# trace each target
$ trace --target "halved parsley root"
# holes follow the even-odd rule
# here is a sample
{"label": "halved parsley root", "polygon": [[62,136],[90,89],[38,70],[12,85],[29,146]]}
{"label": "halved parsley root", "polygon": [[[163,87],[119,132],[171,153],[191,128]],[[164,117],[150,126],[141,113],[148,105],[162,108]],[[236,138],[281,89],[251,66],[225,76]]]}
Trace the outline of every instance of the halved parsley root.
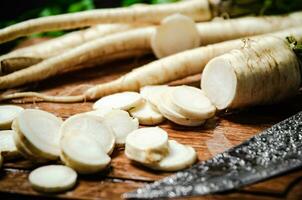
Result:
{"label": "halved parsley root", "polygon": [[60,150],[59,141],[61,136],[59,130],[62,123],[62,120],[54,115],[45,111],[40,110],[36,109],[26,109],[20,113],[17,118],[14,119],[12,126],[15,135],[14,140],[18,150],[26,157],[34,159],[38,158],[42,160],[57,160],[60,154]]}
{"label": "halved parsley root", "polygon": [[164,158],[168,153],[168,136],[167,132],[162,129],[158,127],[151,127],[147,128],[141,128],[134,131],[129,134],[126,139],[125,149],[125,153],[128,158],[137,162],[144,164],[150,164],[158,162]]}
{"label": "halved parsley root", "polygon": [[13,130],[3,130],[5,131],[0,131],[0,153],[2,157],[6,160],[9,160],[14,159],[20,157],[20,153],[19,153],[15,144],[13,136],[14,132]]}
{"label": "halved parsley root", "polygon": [[[254,39],[247,41],[245,46],[239,50],[234,50],[228,53],[213,59],[207,64],[202,75],[201,87],[209,98],[218,109],[237,108],[255,105],[274,103],[297,93],[301,83],[301,75],[299,59],[291,48],[285,38],[280,38],[271,36]],[[302,41],[301,34],[300,37],[296,37],[297,41]]]}
{"label": "halved parsley root", "polygon": [[49,165],[47,166],[43,166],[36,169],[32,171],[29,175],[29,181],[33,188],[38,191],[40,192],[51,193],[62,192],[70,189],[73,188],[76,183],[77,177],[77,173],[72,169],[66,166],[60,165]]}

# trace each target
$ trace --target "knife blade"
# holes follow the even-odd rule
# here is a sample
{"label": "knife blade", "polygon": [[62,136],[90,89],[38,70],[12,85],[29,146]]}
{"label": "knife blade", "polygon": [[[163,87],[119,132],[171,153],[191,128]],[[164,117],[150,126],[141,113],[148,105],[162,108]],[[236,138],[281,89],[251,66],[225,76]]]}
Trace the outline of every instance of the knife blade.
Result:
{"label": "knife blade", "polygon": [[211,159],[199,163],[186,170],[181,171],[171,176],[147,185],[132,192],[126,193],[122,196],[125,198],[138,199],[167,198],[191,196],[202,195],[219,192],[223,192],[239,188],[286,172],[292,170],[302,167],[302,111],[295,115],[267,129],[239,145],[228,150],[223,153],[217,155]]}

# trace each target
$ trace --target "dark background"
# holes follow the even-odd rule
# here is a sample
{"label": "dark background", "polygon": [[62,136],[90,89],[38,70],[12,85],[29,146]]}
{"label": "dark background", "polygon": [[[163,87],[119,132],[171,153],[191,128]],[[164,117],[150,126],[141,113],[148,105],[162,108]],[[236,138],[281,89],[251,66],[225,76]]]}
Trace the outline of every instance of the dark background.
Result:
{"label": "dark background", "polygon": [[[13,19],[15,18],[22,13],[23,13],[28,10],[31,9],[39,8],[49,4],[53,1],[51,0],[2,0],[0,3],[0,16],[1,20],[8,19]],[[120,0],[94,0],[95,4],[95,6],[100,8],[109,7],[116,7],[121,5]],[[65,1],[68,2],[68,1],[69,0]]]}

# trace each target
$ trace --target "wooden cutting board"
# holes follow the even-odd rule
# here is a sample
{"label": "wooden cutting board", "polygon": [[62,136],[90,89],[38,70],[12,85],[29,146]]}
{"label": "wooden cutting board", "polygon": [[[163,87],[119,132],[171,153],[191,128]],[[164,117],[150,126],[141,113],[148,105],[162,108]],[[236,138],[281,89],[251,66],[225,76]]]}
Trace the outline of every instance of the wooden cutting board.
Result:
{"label": "wooden cutting board", "polygon": [[[132,163],[125,157],[123,149],[118,149],[114,151],[111,167],[106,172],[89,176],[79,176],[78,183],[74,189],[65,193],[56,195],[47,195],[38,193],[31,189],[30,185],[27,179],[30,170],[36,167],[27,161],[21,160],[14,162],[6,162],[0,174],[0,199],[50,199],[54,198],[73,199],[120,199],[121,194],[135,189],[153,181],[160,179],[171,174],[152,171]],[[205,160],[231,147],[240,143],[275,123],[280,121],[301,110],[302,106],[302,95],[298,94],[296,97],[280,104],[271,106],[259,107],[250,108],[246,110],[237,111],[227,114],[221,114],[214,119],[209,120],[205,126],[190,128],[177,125],[167,121],[159,125],[167,131],[170,138],[194,147],[198,153],[198,160]],[[152,56],[119,61],[102,65],[89,69],[82,70],[55,77],[33,85],[24,89],[40,91],[54,95],[70,95],[77,94],[94,84],[105,82],[116,78],[132,69],[150,61],[154,59]],[[231,192],[222,194],[191,198],[190,199],[218,200],[223,199],[268,199],[272,200],[281,199],[302,199],[302,170],[298,170],[281,176]],[[26,108],[38,108],[51,112],[64,119],[75,114],[91,110],[92,104],[91,102],[69,104],[63,104],[36,102],[30,99],[28,103],[18,104]],[[171,84],[184,84],[199,85],[199,76],[192,76],[183,80],[177,81]]]}

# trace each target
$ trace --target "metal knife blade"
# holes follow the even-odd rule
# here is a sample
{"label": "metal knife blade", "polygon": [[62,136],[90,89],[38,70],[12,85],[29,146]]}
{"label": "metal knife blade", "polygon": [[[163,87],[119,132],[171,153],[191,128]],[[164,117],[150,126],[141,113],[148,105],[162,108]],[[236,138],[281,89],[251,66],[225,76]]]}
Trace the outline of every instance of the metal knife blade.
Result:
{"label": "metal knife blade", "polygon": [[186,170],[181,171],[173,175],[148,185],[135,191],[123,194],[123,198],[137,198],[141,199],[160,198],[168,198],[190,196],[203,195],[218,192],[222,192],[234,189],[254,183],[280,174],[297,168],[302,167],[302,111],[295,115],[277,124],[244,142],[238,146],[234,147],[223,153],[217,155],[211,159],[197,164]]}

